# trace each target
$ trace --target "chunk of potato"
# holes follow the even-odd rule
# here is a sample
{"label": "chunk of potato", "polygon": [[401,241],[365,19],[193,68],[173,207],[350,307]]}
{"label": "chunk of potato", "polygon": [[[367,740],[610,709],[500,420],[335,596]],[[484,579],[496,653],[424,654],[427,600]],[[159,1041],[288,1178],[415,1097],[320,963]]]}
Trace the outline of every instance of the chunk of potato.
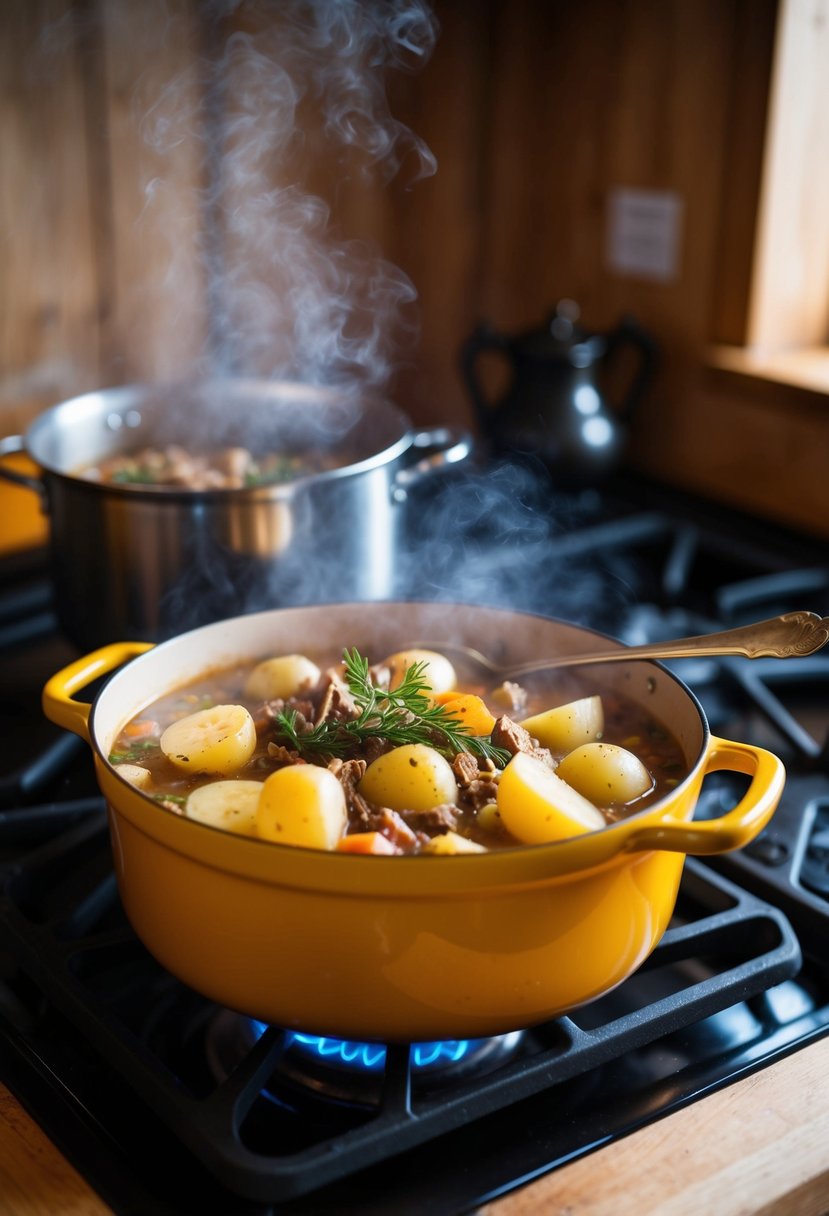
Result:
{"label": "chunk of potato", "polygon": [[310,764],[289,765],[272,773],[263,784],[256,811],[256,832],[261,838],[283,844],[329,850],[335,849],[347,826],[347,809],[343,787],[331,771]]}
{"label": "chunk of potato", "polygon": [[412,649],[394,653],[383,661],[391,670],[390,689],[395,689],[402,683],[407,669],[416,663],[426,663],[422,678],[433,695],[448,692],[456,687],[457,679],[454,667],[447,657],[434,651],[422,649]]}
{"label": "chunk of potato", "polygon": [[560,763],[557,771],[560,777],[580,793],[598,806],[609,806],[615,803],[629,803],[653,789],[654,781],[644,764],[635,754],[620,746],[608,743],[597,742],[585,744],[566,755]]}
{"label": "chunk of potato", "polygon": [[498,808],[497,803],[493,802],[485,805],[478,810],[476,818],[478,826],[483,830],[488,833],[498,834],[503,832],[503,826]]}
{"label": "chunk of potato", "polygon": [[210,707],[173,722],[161,735],[160,748],[168,759],[177,767],[187,772],[227,775],[244,766],[253,754],[256,744],[256,730],[251,714],[244,706],[232,704]]}
{"label": "chunk of potato", "polygon": [[599,809],[564,781],[544,763],[525,753],[517,753],[502,773],[497,792],[497,806],[503,826],[521,843],[538,844],[566,838],[605,827],[606,822]]}
{"label": "chunk of potato", "polygon": [[114,766],[114,771],[137,788],[144,790],[151,788],[153,784],[152,775],[150,771],[142,766],[129,763],[122,763]]}
{"label": "chunk of potato", "polygon": [[262,782],[246,780],[223,780],[210,783],[191,792],[185,805],[185,815],[214,827],[244,835],[256,835],[257,807],[263,786]]}
{"label": "chunk of potato", "polygon": [[271,658],[261,662],[250,672],[245,685],[245,695],[255,700],[285,699],[294,695],[304,687],[314,687],[319,680],[321,673],[319,667],[304,655],[298,654],[291,654]]}
{"label": "chunk of potato", "polygon": [[585,743],[599,739],[605,726],[601,697],[594,694],[548,710],[523,720],[521,724],[541,745],[557,755],[562,755]]}
{"label": "chunk of potato", "polygon": [[487,852],[484,846],[455,832],[450,831],[433,838],[422,846],[421,852],[436,855],[457,855]]}
{"label": "chunk of potato", "polygon": [[423,744],[406,744],[381,755],[369,765],[359,785],[359,792],[371,802],[397,811],[408,810],[426,810],[444,803],[455,803],[458,796],[457,782],[449,762],[436,750]]}

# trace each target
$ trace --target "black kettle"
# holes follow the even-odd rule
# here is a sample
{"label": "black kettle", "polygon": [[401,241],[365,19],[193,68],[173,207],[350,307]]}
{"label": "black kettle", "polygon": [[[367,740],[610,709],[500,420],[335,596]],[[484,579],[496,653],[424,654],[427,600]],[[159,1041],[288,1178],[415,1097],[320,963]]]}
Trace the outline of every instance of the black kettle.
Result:
{"label": "black kettle", "polygon": [[[463,344],[461,352],[463,375],[472,399],[480,429],[495,453],[509,453],[541,459],[562,485],[591,485],[603,479],[619,462],[625,446],[628,421],[653,376],[658,346],[632,317],[624,317],[613,331],[589,334],[577,325],[579,308],[572,300],[562,300],[543,328],[508,337],[482,323]],[[511,377],[504,396],[497,403],[488,401],[478,376],[478,358],[488,352],[507,358]],[[610,403],[601,384],[624,347],[632,348],[634,360],[625,377],[632,377],[619,403]]]}

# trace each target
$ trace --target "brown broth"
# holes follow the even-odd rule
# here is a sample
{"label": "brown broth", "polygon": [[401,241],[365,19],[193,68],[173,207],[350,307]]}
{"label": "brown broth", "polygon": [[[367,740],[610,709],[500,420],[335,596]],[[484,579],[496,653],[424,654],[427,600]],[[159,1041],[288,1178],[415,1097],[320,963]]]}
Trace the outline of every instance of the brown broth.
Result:
{"label": "brown broth", "polygon": [[[268,744],[276,740],[272,718],[266,713],[265,702],[245,696],[245,682],[255,662],[213,671],[147,705],[120,733],[109,757],[112,764],[136,764],[150,772],[152,784],[146,794],[178,813],[184,813],[187,796],[196,789],[218,779],[264,780],[282,764],[269,754]],[[548,681],[524,686],[526,705],[512,715],[515,721],[600,691],[604,715],[602,742],[616,744],[636,754],[653,778],[652,789],[632,802],[600,808],[608,824],[639,811],[668,795],[687,770],[681,749],[669,730],[638,704],[614,691],[603,691],[570,676],[563,685]],[[210,706],[240,704],[249,710],[257,727],[257,744],[251,759],[241,769],[221,777],[185,773],[168,759],[157,744],[163,730],[173,722]],[[503,829],[480,826],[475,809],[459,807],[457,832],[489,848],[514,847],[518,842]],[[462,679],[459,672],[459,689],[481,695],[495,717],[505,712],[492,690]],[[323,672],[339,665],[338,656],[313,656]],[[150,737],[135,736],[137,725],[150,721],[156,725]],[[351,822],[348,831],[366,830]],[[417,846],[402,851],[419,851]]]}

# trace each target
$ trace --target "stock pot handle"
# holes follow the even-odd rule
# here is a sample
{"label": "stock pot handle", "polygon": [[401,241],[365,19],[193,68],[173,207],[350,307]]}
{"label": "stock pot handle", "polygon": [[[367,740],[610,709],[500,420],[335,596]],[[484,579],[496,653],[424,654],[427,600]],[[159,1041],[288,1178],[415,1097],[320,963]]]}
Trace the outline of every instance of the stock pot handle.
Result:
{"label": "stock pot handle", "polygon": [[470,457],[474,449],[474,440],[470,433],[462,429],[450,427],[437,427],[418,431],[414,434],[409,454],[418,458],[412,465],[398,470],[394,477],[391,494],[393,501],[402,502],[406,500],[409,490],[423,479],[435,472],[461,462]]}
{"label": "stock pot handle", "polygon": [[113,671],[123,663],[151,649],[154,643],[125,642],[110,644],[76,660],[51,677],[43,688],[42,704],[45,715],[56,724],[81,736],[86,742],[90,742],[88,723],[91,707],[89,703],[75,700],[73,694],[93,681]]}
{"label": "stock pot handle", "polygon": [[[0,478],[1,478],[28,489],[36,493],[44,504],[46,500],[45,487],[40,479],[9,467],[4,466],[0,463]],[[25,444],[22,436],[16,435],[0,439],[0,462],[6,456],[20,454],[25,452]]]}
{"label": "stock pot handle", "polygon": [[785,779],[785,769],[778,757],[759,747],[712,737],[706,758],[703,776],[715,771],[728,770],[745,774],[753,778],[744,796],[731,811],[716,819],[689,822],[668,813],[659,821],[636,828],[633,820],[625,846],[627,852],[656,850],[680,852],[692,855],[711,855],[740,849],[756,837],[770,820],[780,799]]}

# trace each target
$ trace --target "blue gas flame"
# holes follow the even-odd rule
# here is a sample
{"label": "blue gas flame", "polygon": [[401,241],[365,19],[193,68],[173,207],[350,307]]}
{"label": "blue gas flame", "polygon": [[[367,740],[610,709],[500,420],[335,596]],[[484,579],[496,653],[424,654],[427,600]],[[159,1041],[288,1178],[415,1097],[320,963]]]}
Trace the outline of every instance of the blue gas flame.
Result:
{"label": "blue gas flame", "polygon": [[[349,1068],[359,1071],[382,1072],[386,1058],[386,1049],[384,1045],[351,1041],[296,1032],[287,1032],[285,1045],[289,1048],[295,1047],[313,1057],[321,1059],[338,1067]],[[411,1050],[411,1060],[414,1069],[427,1069],[460,1061],[477,1047],[481,1040],[444,1040],[440,1041],[414,1044]],[[255,1027],[260,1035],[266,1028],[264,1024],[256,1022]]]}

